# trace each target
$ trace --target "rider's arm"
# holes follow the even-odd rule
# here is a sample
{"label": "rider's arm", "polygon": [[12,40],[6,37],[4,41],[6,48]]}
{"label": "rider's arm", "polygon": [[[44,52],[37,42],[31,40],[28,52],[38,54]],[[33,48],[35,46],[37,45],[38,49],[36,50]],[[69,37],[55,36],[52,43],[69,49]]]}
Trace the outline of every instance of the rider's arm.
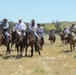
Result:
{"label": "rider's arm", "polygon": [[9,27],[9,23],[7,23],[6,26],[3,26],[4,29],[8,29]]}
{"label": "rider's arm", "polygon": [[13,32],[15,32],[18,26],[18,24],[16,24],[13,29]]}

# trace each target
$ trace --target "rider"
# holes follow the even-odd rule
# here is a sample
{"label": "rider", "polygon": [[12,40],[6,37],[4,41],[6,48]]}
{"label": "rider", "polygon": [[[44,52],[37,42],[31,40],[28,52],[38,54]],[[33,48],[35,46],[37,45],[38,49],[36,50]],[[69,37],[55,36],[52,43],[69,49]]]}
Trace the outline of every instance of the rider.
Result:
{"label": "rider", "polygon": [[73,23],[70,27],[69,29],[71,33],[72,32],[74,31],[75,24]]}
{"label": "rider", "polygon": [[29,31],[33,31],[36,37],[36,43],[38,41],[38,37],[39,37],[37,33],[36,34],[37,25],[38,24],[36,24],[34,19],[32,19],[30,24],[29,25]]}
{"label": "rider", "polygon": [[56,35],[55,34],[55,30],[53,29],[49,31],[49,39],[47,40],[50,40],[50,34]]}
{"label": "rider", "polygon": [[64,34],[65,34],[69,35],[70,33],[68,25],[65,29],[64,27]]}
{"label": "rider", "polygon": [[9,26],[8,19],[6,18],[4,18],[1,24],[1,28],[3,31],[5,35],[5,40],[7,41],[11,40],[9,38],[10,34],[8,32]]}
{"label": "rider", "polygon": [[36,32],[40,34],[41,34],[43,43],[44,45],[44,31],[41,25],[42,24],[37,24],[37,27]]}
{"label": "rider", "polygon": [[21,37],[19,37],[20,39],[24,37],[26,34],[25,35],[26,25],[22,22],[22,18],[19,18],[18,21],[18,23],[14,26],[13,31],[14,33],[13,34],[15,41],[13,41],[13,44],[18,41],[17,40],[18,37],[16,33],[19,33],[17,34]]}
{"label": "rider", "polygon": [[22,22],[22,18],[20,18],[19,17],[18,22],[15,26],[14,25],[13,32],[17,32],[20,36],[22,32],[24,36],[25,35],[26,25]]}

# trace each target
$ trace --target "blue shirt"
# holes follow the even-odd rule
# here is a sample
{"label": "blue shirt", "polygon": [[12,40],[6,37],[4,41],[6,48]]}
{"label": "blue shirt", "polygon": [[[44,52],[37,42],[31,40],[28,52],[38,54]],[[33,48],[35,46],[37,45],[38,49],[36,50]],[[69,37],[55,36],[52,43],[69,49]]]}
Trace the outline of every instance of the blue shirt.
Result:
{"label": "blue shirt", "polygon": [[9,23],[7,22],[2,22],[1,25],[3,29],[8,29],[9,27]]}

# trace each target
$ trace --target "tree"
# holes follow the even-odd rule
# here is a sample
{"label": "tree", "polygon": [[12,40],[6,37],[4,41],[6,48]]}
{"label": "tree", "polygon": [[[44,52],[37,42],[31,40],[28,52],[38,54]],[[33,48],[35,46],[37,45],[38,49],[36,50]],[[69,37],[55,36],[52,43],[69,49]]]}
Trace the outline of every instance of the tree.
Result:
{"label": "tree", "polygon": [[57,21],[52,21],[52,24],[54,24],[56,28],[59,28],[61,23],[59,22],[61,21],[55,20]]}

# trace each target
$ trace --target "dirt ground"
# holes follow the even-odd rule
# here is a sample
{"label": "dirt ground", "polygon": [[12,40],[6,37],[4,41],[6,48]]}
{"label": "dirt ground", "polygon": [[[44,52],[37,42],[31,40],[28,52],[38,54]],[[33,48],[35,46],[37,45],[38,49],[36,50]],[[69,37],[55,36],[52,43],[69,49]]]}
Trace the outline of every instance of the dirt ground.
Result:
{"label": "dirt ground", "polygon": [[[19,58],[15,57],[17,56],[17,51],[16,53],[14,46],[13,48],[10,55],[8,56],[5,55],[6,48],[4,47],[6,46],[0,46],[0,75],[76,75],[76,51],[74,51],[70,52],[70,48],[69,45],[62,45],[62,43],[59,36],[57,34],[56,39],[56,40],[55,44],[51,45],[48,39],[48,36],[45,36],[45,44],[42,51],[41,52],[41,56],[39,56],[37,52],[34,51],[34,56],[32,57],[28,57],[30,56],[26,57]],[[28,50],[28,55],[30,55],[30,47]]]}

